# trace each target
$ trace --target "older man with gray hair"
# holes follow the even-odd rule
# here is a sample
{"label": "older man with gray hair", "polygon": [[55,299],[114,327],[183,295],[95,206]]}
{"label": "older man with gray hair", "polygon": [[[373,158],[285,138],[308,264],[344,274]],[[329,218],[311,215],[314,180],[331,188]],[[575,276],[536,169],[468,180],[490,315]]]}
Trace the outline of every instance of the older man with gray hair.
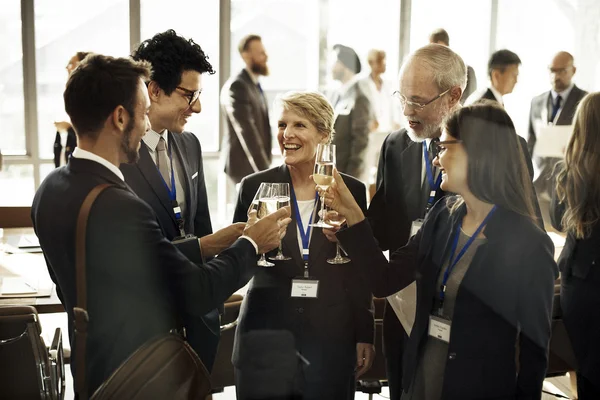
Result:
{"label": "older man with gray hair", "polygon": [[[368,212],[369,221],[381,249],[392,252],[405,245],[410,237],[419,229],[423,219],[433,204],[446,194],[440,187],[441,173],[432,163],[435,156],[443,119],[461,106],[460,100],[467,83],[467,69],[461,57],[445,45],[429,44],[417,50],[406,59],[400,71],[399,80],[399,90],[394,93],[402,108],[405,128],[390,134],[386,139],[381,150],[377,178],[377,190],[371,202]],[[386,303],[383,331],[384,352],[391,399],[400,400],[402,388],[407,389],[410,382],[403,382],[402,357],[407,334],[392,308]],[[527,152],[524,142],[523,150]]]}

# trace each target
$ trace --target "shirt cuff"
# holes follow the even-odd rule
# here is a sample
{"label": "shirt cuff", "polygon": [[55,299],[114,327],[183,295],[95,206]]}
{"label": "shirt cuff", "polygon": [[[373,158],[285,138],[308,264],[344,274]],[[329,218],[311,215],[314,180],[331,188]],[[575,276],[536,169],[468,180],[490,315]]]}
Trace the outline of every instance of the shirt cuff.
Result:
{"label": "shirt cuff", "polygon": [[241,239],[245,239],[249,241],[253,246],[256,252],[256,256],[257,255],[259,254],[258,249],[258,247],[255,241],[248,236],[244,235],[240,236]]}

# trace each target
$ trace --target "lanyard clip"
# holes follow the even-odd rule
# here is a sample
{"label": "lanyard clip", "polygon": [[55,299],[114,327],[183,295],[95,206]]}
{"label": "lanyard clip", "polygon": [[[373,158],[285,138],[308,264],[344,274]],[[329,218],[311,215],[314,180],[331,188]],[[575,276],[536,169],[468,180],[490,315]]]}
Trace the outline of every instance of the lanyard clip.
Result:
{"label": "lanyard clip", "polygon": [[304,264],[305,269],[304,270],[304,278],[309,278],[308,267],[308,261],[305,261]]}

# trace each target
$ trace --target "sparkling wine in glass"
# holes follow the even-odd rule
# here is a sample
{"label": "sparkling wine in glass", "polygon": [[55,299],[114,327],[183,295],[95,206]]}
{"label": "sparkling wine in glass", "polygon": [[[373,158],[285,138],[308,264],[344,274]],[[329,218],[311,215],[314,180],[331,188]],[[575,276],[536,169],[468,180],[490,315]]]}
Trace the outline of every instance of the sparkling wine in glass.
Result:
{"label": "sparkling wine in glass", "polygon": [[[313,175],[313,179],[318,187],[323,190],[325,190],[334,182],[333,171],[335,167],[335,160],[336,146],[333,144],[326,143],[328,144],[318,144],[316,157]],[[321,196],[321,208],[319,214],[321,220],[310,225],[314,227],[327,228],[331,228],[332,226],[325,223],[323,219],[325,210],[324,196]]]}
{"label": "sparkling wine in glass", "polygon": [[[290,192],[289,183],[273,183],[272,190],[272,194],[276,200],[277,204],[277,209],[290,206]],[[282,251],[282,243],[280,239],[280,242],[277,255],[268,258],[269,260],[280,261],[291,260],[291,257],[284,255]]]}
{"label": "sparkling wine in glass", "polygon": [[[272,184],[263,182],[258,189],[248,210],[248,215],[250,215],[251,211],[256,211],[259,219],[263,218],[273,212],[277,211],[277,200],[271,198]],[[273,267],[274,263],[267,261],[264,252],[257,263],[257,265],[264,267]]]}
{"label": "sparkling wine in glass", "polygon": [[[326,217],[327,223],[336,227],[341,227],[346,221],[345,217],[344,217],[335,211],[330,211],[326,213]],[[341,255],[340,248],[341,250],[339,243],[336,243],[336,256],[333,258],[327,260],[328,263],[333,264],[344,264],[348,263],[352,260],[347,257]]]}

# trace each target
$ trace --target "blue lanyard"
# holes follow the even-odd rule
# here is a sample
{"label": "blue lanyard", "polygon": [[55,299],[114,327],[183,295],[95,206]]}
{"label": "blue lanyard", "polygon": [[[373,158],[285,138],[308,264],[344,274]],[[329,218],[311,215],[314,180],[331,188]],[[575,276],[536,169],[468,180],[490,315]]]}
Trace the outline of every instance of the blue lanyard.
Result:
{"label": "blue lanyard", "polygon": [[[311,213],[306,231],[304,229],[303,225],[302,220],[293,187],[294,186],[290,185],[293,199],[294,210],[298,227],[300,232],[302,244],[303,249],[302,254],[304,261],[307,261],[309,257],[309,252],[308,254],[311,227],[310,225],[312,222],[314,212]],[[318,198],[318,193],[315,197],[315,206]]]}
{"label": "blue lanyard", "polygon": [[[169,198],[174,206],[176,202],[176,188],[174,175],[174,171],[172,157],[172,147],[170,144],[168,147],[168,154],[170,162],[171,172],[171,190],[160,173],[159,174],[169,194]],[[175,213],[175,218],[180,219],[182,214],[180,213]],[[157,168],[158,170],[158,165]]]}
{"label": "blue lanyard", "polygon": [[428,200],[426,211],[427,213],[433,205],[435,200],[436,194],[441,184],[442,178],[441,172],[435,182],[434,181],[431,162],[430,164],[429,159],[429,155],[426,142],[423,140],[423,155],[425,166],[426,171],[426,175],[430,190],[430,194]]}
{"label": "blue lanyard", "polygon": [[462,221],[460,221],[457,227],[452,246],[451,253],[446,271],[444,272],[442,284],[440,288],[440,298],[443,304],[447,282],[452,271],[456,265],[486,225],[498,206],[494,206],[479,226],[473,235],[469,239],[458,255],[454,258],[457,248],[462,225]]}

